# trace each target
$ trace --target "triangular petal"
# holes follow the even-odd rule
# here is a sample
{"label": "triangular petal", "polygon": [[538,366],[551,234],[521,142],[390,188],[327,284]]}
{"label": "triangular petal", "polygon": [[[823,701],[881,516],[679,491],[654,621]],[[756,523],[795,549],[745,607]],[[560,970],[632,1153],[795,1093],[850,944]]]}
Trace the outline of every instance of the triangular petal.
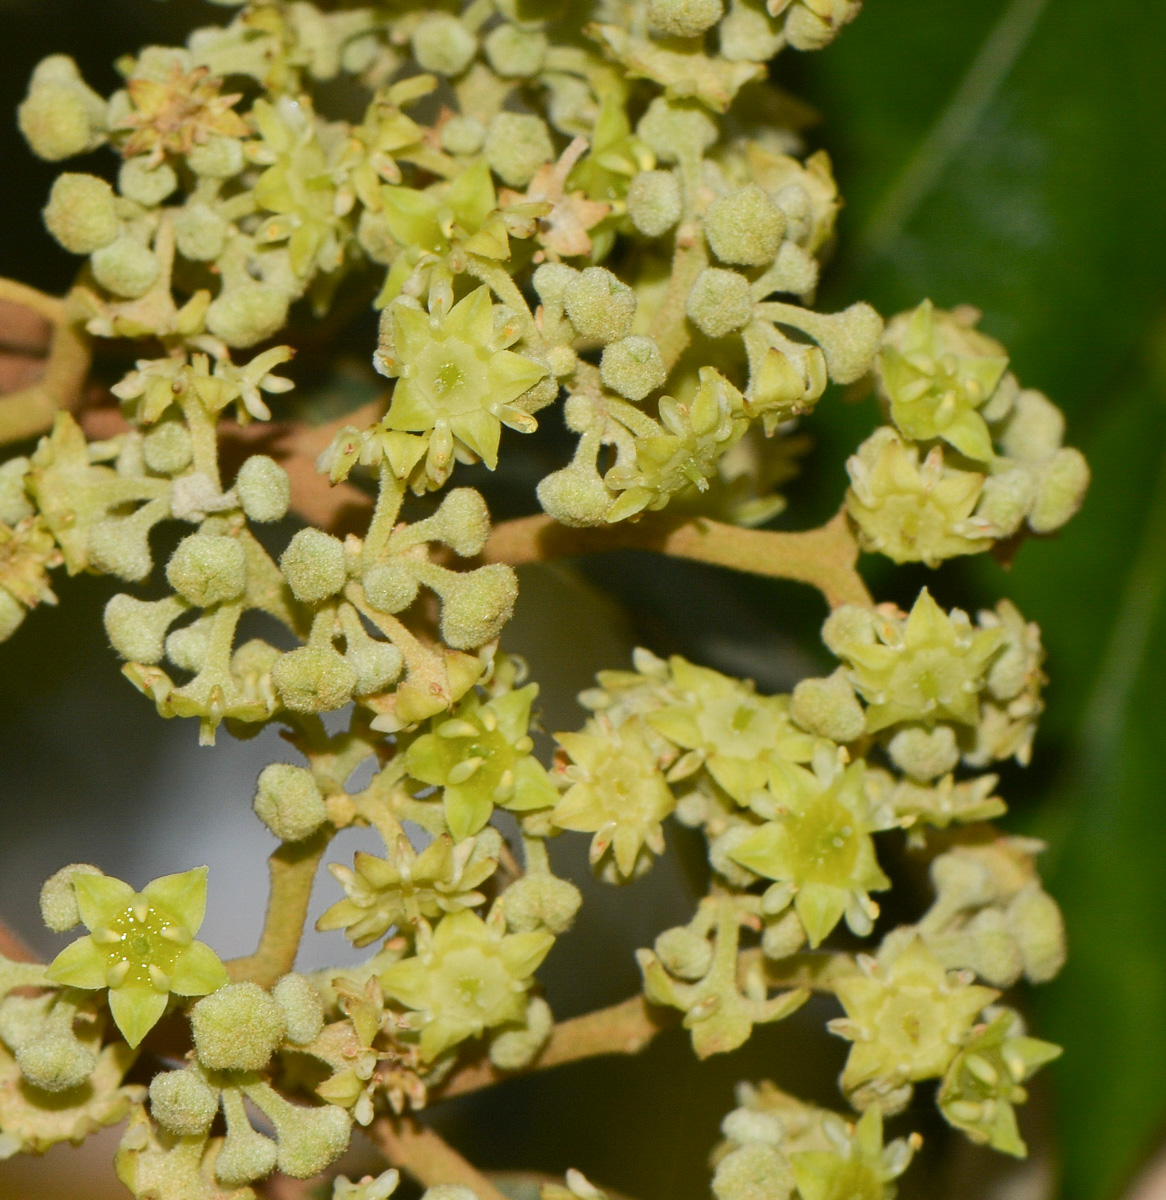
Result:
{"label": "triangular petal", "polygon": [[176,958],[171,971],[171,991],[179,995],[188,996],[206,995],[227,984],[229,979],[221,960],[209,946],[199,941],[194,941]]}
{"label": "triangular petal", "polygon": [[106,974],[109,965],[107,957],[93,941],[91,937],[86,936],[79,939],[63,949],[46,969],[46,978],[53,983],[84,989],[98,989],[106,986]]}
{"label": "triangular petal", "polygon": [[73,877],[73,884],[78,903],[78,910],[83,922],[91,931],[104,925],[130,905],[135,894],[132,888],[122,881],[105,875],[84,874]]}
{"label": "triangular petal", "polygon": [[115,1022],[131,1048],[135,1048],[162,1016],[167,1006],[168,995],[146,986],[129,986],[111,990],[109,994],[110,1010]]}
{"label": "triangular petal", "polygon": [[192,935],[197,933],[204,919],[207,893],[207,866],[200,866],[184,872],[164,876],[154,880],[145,887],[142,894],[172,915]]}

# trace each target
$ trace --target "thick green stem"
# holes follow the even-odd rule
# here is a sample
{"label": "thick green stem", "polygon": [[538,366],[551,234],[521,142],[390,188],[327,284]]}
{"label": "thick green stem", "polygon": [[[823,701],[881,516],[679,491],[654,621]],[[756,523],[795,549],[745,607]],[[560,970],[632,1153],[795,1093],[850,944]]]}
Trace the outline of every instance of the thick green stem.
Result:
{"label": "thick green stem", "polygon": [[319,864],[330,840],[329,832],[323,830],[301,842],[283,844],[269,857],[270,891],[265,924],[256,951],[251,955],[226,963],[229,976],[236,981],[253,981],[267,988],[293,969],[307,916],[312,887]]}
{"label": "thick green stem", "polygon": [[504,522],[495,527],[482,556],[489,562],[505,562],[512,565],[626,549],[648,550],[768,577],[788,579],[810,584],[819,590],[832,608],[847,603],[869,606],[873,601],[856,567],[859,550],[844,511],[822,527],[802,532],[755,531],[706,519],[649,513],[635,521],[607,527],[565,528],[544,514]]}

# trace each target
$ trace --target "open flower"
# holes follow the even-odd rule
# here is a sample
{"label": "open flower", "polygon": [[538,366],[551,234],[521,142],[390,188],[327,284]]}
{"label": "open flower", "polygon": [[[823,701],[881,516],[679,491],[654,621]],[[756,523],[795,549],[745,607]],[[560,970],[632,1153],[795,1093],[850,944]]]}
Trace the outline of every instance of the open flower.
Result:
{"label": "open flower", "polygon": [[90,932],[64,949],[49,966],[45,975],[51,982],[81,989],[109,988],[109,1007],[116,1023],[131,1048],[138,1045],[164,1012],[170,995],[199,996],[209,994],[228,982],[226,971],[216,954],[207,945],[193,939],[204,919],[207,867],[199,867],[185,872],[159,877],[138,894],[126,883],[104,875],[78,875],[73,882],[81,919]]}

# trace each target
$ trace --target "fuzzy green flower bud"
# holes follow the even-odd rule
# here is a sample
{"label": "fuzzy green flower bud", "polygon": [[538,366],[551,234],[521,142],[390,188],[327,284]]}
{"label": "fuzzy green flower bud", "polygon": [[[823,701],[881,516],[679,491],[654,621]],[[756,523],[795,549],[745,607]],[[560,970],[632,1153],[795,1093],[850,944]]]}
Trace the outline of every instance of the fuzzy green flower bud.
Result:
{"label": "fuzzy green flower bud", "polygon": [[128,661],[152,665],[162,660],[166,630],[188,607],[179,597],[168,597],[159,601],[143,601],[126,594],[117,594],[107,603],[104,613],[104,625],[111,644],[117,653]]}
{"label": "fuzzy green flower bud", "polygon": [[297,599],[306,604],[316,604],[339,592],[345,584],[347,576],[343,543],[337,538],[311,526],[296,533],[280,558],[280,569]]}
{"label": "fuzzy green flower bud", "polygon": [[505,564],[489,564],[476,570],[458,574],[442,589],[441,633],[446,644],[456,649],[474,649],[497,637],[512,615],[518,592],[518,580],[513,568]]}
{"label": "fuzzy green flower bud", "polygon": [[1090,471],[1084,456],[1073,447],[1061,448],[1043,470],[1036,499],[1028,518],[1029,524],[1036,533],[1047,533],[1058,529],[1079,511],[1090,481]]}
{"label": "fuzzy green flower bud", "polygon": [[191,1023],[196,1052],[201,1065],[212,1070],[257,1071],[266,1066],[286,1031],[286,1020],[283,1010],[271,995],[254,982],[230,983],[196,1003],[191,1010]]}
{"label": "fuzzy green flower bud", "polygon": [[351,698],[359,676],[356,669],[331,647],[307,646],[280,656],[272,668],[272,680],[284,705],[293,712],[312,713],[331,711],[343,707]]}
{"label": "fuzzy green flower bud", "polygon": [[479,492],[471,488],[455,488],[448,492],[437,511],[429,518],[419,524],[427,538],[445,544],[460,557],[473,557],[482,551],[490,532],[490,515],[485,501]]}
{"label": "fuzzy green flower bud", "polygon": [[898,730],[887,744],[887,751],[893,763],[911,778],[922,781],[930,781],[946,774],[955,768],[959,760],[960,753],[954,729],[948,725],[938,725],[930,729],[915,724]]}
{"label": "fuzzy green flower bud", "polygon": [[274,1171],[278,1157],[278,1147],[273,1140],[255,1131],[250,1124],[240,1091],[230,1088],[222,1092],[222,1102],[227,1121],[228,1132],[221,1149],[215,1160],[214,1169],[218,1181],[228,1187],[234,1188],[264,1177]]}
{"label": "fuzzy green flower bud", "polygon": [[494,1036],[490,1043],[489,1054],[491,1063],[500,1070],[507,1071],[521,1070],[531,1065],[546,1044],[551,1032],[554,1021],[550,1006],[540,997],[533,997],[528,1004],[523,1027],[516,1029],[505,1029]]}
{"label": "fuzzy green flower bud", "polygon": [[225,290],[211,303],[206,313],[206,325],[208,330],[232,348],[241,349],[248,348],[272,336],[282,328],[287,319],[288,297],[269,285],[257,283],[246,283]]}
{"label": "fuzzy green flower bud", "polygon": [[14,1056],[21,1073],[32,1086],[52,1093],[70,1091],[84,1083],[96,1068],[97,1060],[93,1051],[70,1033],[62,1030],[51,1030],[22,1042]]}
{"label": "fuzzy green flower bud", "polygon": [[780,248],[786,225],[785,215],[764,190],[754,183],[712,201],[704,216],[704,232],[714,253],[722,262],[750,266],[761,266],[772,262]]}
{"label": "fuzzy green flower bud", "polygon": [[135,298],[142,296],[157,281],[160,271],[157,259],[147,247],[133,237],[122,236],[92,254],[90,264],[95,278],[100,285],[117,296]]}
{"label": "fuzzy green flower bud", "polygon": [[546,873],[533,873],[520,878],[503,893],[502,902],[508,926],[513,932],[527,932],[543,927],[558,936],[569,930],[582,903],[582,895],[574,884]]}
{"label": "fuzzy green flower bud", "polygon": [[712,1183],[712,1190],[717,1200],[787,1200],[794,1190],[794,1172],[789,1160],[775,1145],[758,1142],[752,1142],[735,1149],[718,1163]]}
{"label": "fuzzy green flower bud", "polygon": [[648,237],[660,237],[679,221],[682,211],[682,197],[679,183],[673,172],[661,170],[639,171],[629,186],[626,202],[628,215],[639,232]]}
{"label": "fuzzy green flower bud", "polygon": [[275,835],[285,841],[293,842],[300,841],[312,835],[327,818],[322,795],[310,771],[290,764],[271,763],[260,774],[253,803],[254,812]]}
{"label": "fuzzy green flower bud", "polygon": [[368,603],[379,612],[396,613],[409,607],[417,596],[420,585],[418,578],[405,562],[389,562],[371,568],[363,575],[363,585]]}
{"label": "fuzzy green flower bud", "polygon": [[795,687],[790,704],[790,714],[794,721],[810,732],[842,744],[855,740],[864,731],[865,715],[845,675],[845,671],[840,669],[825,679],[804,679]]}
{"label": "fuzzy green flower bud", "polygon": [[561,310],[565,302],[566,290],[579,275],[575,269],[563,263],[548,262],[540,265],[535,271],[532,277],[532,285],[544,306]]}
{"label": "fuzzy green flower bud", "polygon": [[719,131],[715,121],[702,104],[691,101],[671,101],[658,96],[651,103],[637,126],[636,133],[662,161],[667,163],[678,162],[690,156],[703,154],[717,139]]}
{"label": "fuzzy green flower bud", "polygon": [[605,347],[601,360],[600,369],[603,383],[617,393],[635,401],[640,401],[665,383],[667,372],[661,353],[655,341],[649,337],[632,335],[611,343]]}
{"label": "fuzzy green flower bud", "polygon": [[542,69],[548,47],[546,35],[540,30],[526,29],[510,23],[505,23],[498,26],[488,34],[484,42],[486,57],[495,72],[504,78],[529,78]]}
{"label": "fuzzy green flower bud", "polygon": [[246,567],[243,547],[237,539],[228,536],[198,533],[191,535],[180,542],[167,564],[166,573],[168,581],[178,594],[189,603],[202,608],[239,599],[246,588]]}
{"label": "fuzzy green flower bud", "polygon": [[603,343],[611,342],[628,335],[636,311],[637,301],[635,292],[604,267],[591,267],[574,276],[564,291],[563,296],[566,314],[580,336]]}
{"label": "fuzzy green flower bud", "polygon": [[1000,444],[1006,455],[1024,462],[1041,463],[1052,457],[1062,446],[1065,430],[1065,418],[1061,410],[1039,391],[1026,389],[1018,393],[1000,434]]}
{"label": "fuzzy green flower bud", "polygon": [[213,1122],[219,1107],[218,1091],[209,1086],[198,1070],[188,1068],[181,1070],[167,1071],[154,1076],[149,1085],[150,1108],[155,1121],[170,1133],[178,1137],[196,1137],[205,1135]]}
{"label": "fuzzy green flower bud", "polygon": [[680,37],[696,37],[716,25],[723,15],[724,0],[648,0],[648,18],[653,29],[664,35]]}
{"label": "fuzzy green flower bud", "polygon": [[286,1022],[286,1037],[296,1045],[308,1045],[319,1035],[324,1023],[324,1011],[323,1002],[317,989],[306,976],[298,973],[289,973],[281,978],[273,989],[272,995],[283,1011]]}
{"label": "fuzzy green flower bud", "polygon": [[707,974],[712,964],[713,946],[711,941],[687,926],[678,926],[667,930],[657,936],[654,945],[655,952],[669,973],[682,980],[693,981],[701,979]]}
{"label": "fuzzy green flower bud", "polygon": [[212,262],[222,254],[231,225],[208,205],[191,201],[176,213],[174,220],[175,243],[179,254],[189,262]]}
{"label": "fuzzy green flower bud", "polygon": [[441,147],[448,153],[463,156],[475,155],[480,151],[485,138],[486,130],[482,122],[473,117],[458,114],[451,117],[441,128]]}
{"label": "fuzzy green flower bud", "polygon": [[261,1082],[243,1086],[244,1093],[274,1126],[278,1143],[277,1167],[283,1174],[295,1179],[308,1179],[322,1172],[347,1149],[353,1120],[345,1109],[330,1104],[311,1107],[294,1105],[265,1083]]}
{"label": "fuzzy green flower bud", "polygon": [[40,62],[33,74],[28,95],[18,109],[18,124],[33,153],[47,161],[59,161],[94,149],[101,143],[106,125],[106,102],[85,83],[75,61],[68,55],[52,55]]}
{"label": "fuzzy green flower bud", "polygon": [[54,932],[61,933],[72,929],[82,922],[74,885],[75,878],[81,875],[102,875],[101,870],[94,865],[81,863],[65,866],[50,876],[42,887],[40,895],[40,909],[45,925]]}
{"label": "fuzzy green flower bud", "polygon": [[189,167],[198,175],[216,179],[228,179],[242,171],[245,165],[245,158],[241,141],[233,137],[209,137],[206,142],[193,146],[186,156]]}
{"label": "fuzzy green flower bud", "polygon": [[192,439],[184,424],[176,420],[165,420],[151,427],[144,435],[142,441],[143,460],[150,471],[163,475],[175,475],[190,465],[193,455]]}
{"label": "fuzzy green flower bud", "polygon": [[152,165],[147,157],[138,156],[123,161],[118,177],[118,189],[122,195],[148,208],[157,207],[178,188],[178,177],[172,167],[165,163]]}
{"label": "fuzzy green flower bud", "polygon": [[244,463],[239,471],[234,485],[241,507],[250,520],[258,522],[269,522],[282,519],[289,509],[291,492],[290,481],[286,471],[271,458],[265,455],[252,455]]}
{"label": "fuzzy green flower bud", "polygon": [[413,55],[422,70],[449,76],[457,76],[467,68],[477,52],[477,41],[472,32],[457,18],[448,14],[436,14],[425,18],[415,29],[412,36]]}
{"label": "fuzzy green flower bud", "polygon": [[554,147],[546,124],[539,116],[502,111],[495,115],[488,124],[483,150],[486,161],[497,176],[505,183],[514,188],[525,187],[534,176],[539,167],[555,158]]}
{"label": "fuzzy green flower bud", "polygon": [[55,180],[43,215],[48,230],[65,249],[75,254],[90,254],[112,243],[118,235],[121,226],[115,210],[113,189],[105,181],[88,174],[64,173]]}
{"label": "fuzzy green flower bud", "polygon": [[709,338],[722,338],[747,324],[752,314],[752,302],[748,280],[737,272],[720,268],[705,268],[696,279],[686,300],[686,315]]}
{"label": "fuzzy green flower bud", "polygon": [[153,569],[153,558],[149,542],[151,528],[169,514],[164,505],[146,504],[128,517],[112,517],[99,521],[90,531],[87,549],[90,567],[103,573],[114,575],[128,582],[139,582],[147,578]]}

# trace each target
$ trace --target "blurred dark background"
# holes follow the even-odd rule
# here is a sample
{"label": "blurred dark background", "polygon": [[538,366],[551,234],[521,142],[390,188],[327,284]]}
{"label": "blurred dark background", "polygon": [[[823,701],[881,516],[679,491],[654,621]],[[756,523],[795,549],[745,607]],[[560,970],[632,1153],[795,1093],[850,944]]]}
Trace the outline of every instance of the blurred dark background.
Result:
{"label": "blurred dark background", "polygon": [[[1023,1002],[1038,1032],[1067,1048],[1031,1105],[1029,1168],[999,1175],[932,1125],[915,1195],[1103,1200],[1126,1193],[1157,1151],[1166,1125],[1166,796],[1162,763],[1166,621],[1166,5],[1125,0],[881,0],[823,54],[782,56],[774,75],[823,114],[806,141],[830,150],[847,204],[821,301],[829,309],[867,298],[888,315],[929,295],[940,306],[969,302],[984,310],[983,329],[1006,340],[1020,381],[1047,391],[1068,413],[1069,439],[1090,458],[1095,480],[1083,513],[1057,538],[1028,542],[1009,571],[990,560],[952,563],[926,580],[944,602],[972,608],[1006,594],[1043,627],[1052,684],[1032,768],[1004,771],[1008,829],[1045,838],[1047,884],[1066,910],[1072,954],[1063,976]],[[268,836],[248,811],[254,774],[282,749],[274,735],[200,751],[193,727],[162,722],[119,675],[99,631],[106,581],[65,582],[59,611],[41,609],[0,653],[0,912],[47,955],[56,947],[35,916],[38,884],[64,861],[89,860],[136,882],[201,861],[211,864],[212,891],[205,936],[225,955],[247,952],[258,931]],[[827,1008],[813,1007],[734,1054],[698,1067],[682,1038],[665,1038],[640,1060],[579,1066],[505,1087],[449,1116],[452,1140],[484,1166],[560,1170],[569,1165],[642,1200],[707,1195],[706,1155],[737,1080],[768,1077],[828,1104],[845,1047],[821,1031]],[[690,654],[778,689],[823,662],[814,631],[823,613],[815,598],[792,586],[734,580],[709,570],[624,559],[528,572],[509,646],[526,654],[544,689],[549,729],[577,724],[570,699],[598,667],[622,665],[634,642]],[[33,65],[50,51],[73,53],[98,91],[113,90],[115,56],[230,12],[195,0],[0,0],[0,160],[4,167],[0,273],[55,291],[67,286],[73,264],[44,234],[38,213],[57,168],[33,160],[12,117]],[[624,998],[638,983],[629,951],[687,915],[692,898],[682,870],[672,863],[622,894],[595,889],[576,930],[552,955],[548,995],[560,1016]],[[876,419],[870,405],[845,406],[836,396],[810,430],[818,441],[803,480],[792,488],[790,524],[809,523],[838,500],[842,460]],[[80,1169],[88,1197],[100,1197],[112,1145],[105,1135],[91,1151],[56,1150],[43,1164],[0,1164],[0,1196],[76,1196]],[[865,564],[880,598],[909,598],[926,576]],[[304,966],[343,959],[336,935],[308,940]],[[581,847],[565,848],[559,863],[578,880],[586,876]],[[343,861],[360,838],[346,833],[332,857]],[[335,885],[323,878],[315,909],[334,899]],[[564,965],[586,962],[585,983]]]}

